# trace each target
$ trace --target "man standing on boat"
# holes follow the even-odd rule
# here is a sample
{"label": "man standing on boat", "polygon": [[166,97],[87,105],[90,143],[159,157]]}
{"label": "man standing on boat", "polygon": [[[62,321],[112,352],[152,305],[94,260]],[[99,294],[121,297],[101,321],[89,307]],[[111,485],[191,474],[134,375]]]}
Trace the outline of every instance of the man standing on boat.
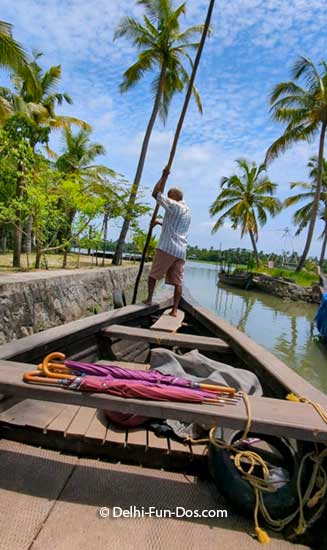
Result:
{"label": "man standing on boat", "polygon": [[183,200],[183,192],[178,188],[170,188],[166,197],[161,191],[162,187],[162,179],[160,179],[154,188],[152,195],[156,200],[158,204],[164,208],[165,212],[163,220],[156,220],[153,225],[162,225],[161,234],[152,266],[148,281],[148,296],[144,303],[148,305],[152,305],[152,299],[156,281],[162,279],[165,275],[165,283],[175,286],[174,295],[173,307],[171,315],[176,316],[182,292],[187,243],[187,236],[191,221],[191,217],[190,210]]}

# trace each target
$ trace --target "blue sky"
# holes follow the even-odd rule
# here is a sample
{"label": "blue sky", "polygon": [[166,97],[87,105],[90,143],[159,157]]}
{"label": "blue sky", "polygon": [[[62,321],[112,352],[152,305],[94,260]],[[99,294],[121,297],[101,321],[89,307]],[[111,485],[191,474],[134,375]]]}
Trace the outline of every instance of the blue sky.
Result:
{"label": "blue sky", "polygon": [[[269,114],[268,97],[274,85],[289,78],[290,67],[298,55],[310,56],[316,64],[327,55],[327,2],[323,0],[217,0],[212,22],[213,32],[206,45],[196,83],[201,95],[204,111],[203,116],[199,115],[193,103],[188,113],[169,184],[182,187],[193,214],[189,243],[207,247],[249,247],[248,236],[240,242],[239,234],[226,226],[215,235],[211,235],[212,222],[207,210],[217,194],[220,178],[233,174],[235,159],[241,157],[261,162],[269,145],[282,131],[282,127],[272,121]],[[73,0],[1,0],[1,19],[13,23],[15,36],[29,50],[43,51],[43,65],[61,64],[63,69],[62,88],[73,96],[74,106],[65,106],[62,112],[83,118],[93,126],[95,140],[104,144],[107,151],[105,162],[132,181],[134,175],[142,138],[152,106],[151,75],[130,92],[120,96],[118,88],[122,73],[135,59],[135,52],[126,40],[112,41],[113,32],[122,15],[141,16],[143,10],[132,0],[96,0],[89,2]],[[173,101],[166,126],[158,120],[154,131],[142,182],[145,196],[150,201],[150,190],[158,178],[167,159],[182,99],[180,95]],[[309,156],[317,152],[317,139],[313,144],[300,143],[271,164],[268,175],[279,185],[279,198],[287,196],[290,181],[307,180],[306,164]],[[283,229],[288,226],[293,234],[292,211],[288,210],[269,222],[260,232],[259,249],[281,252],[285,248],[301,251],[305,237],[285,239]],[[187,16],[181,24],[186,27],[204,21],[208,0],[187,0]],[[318,254],[320,249],[319,232],[322,227],[318,224],[311,254]],[[117,237],[120,221],[116,220],[111,225],[111,238]]]}

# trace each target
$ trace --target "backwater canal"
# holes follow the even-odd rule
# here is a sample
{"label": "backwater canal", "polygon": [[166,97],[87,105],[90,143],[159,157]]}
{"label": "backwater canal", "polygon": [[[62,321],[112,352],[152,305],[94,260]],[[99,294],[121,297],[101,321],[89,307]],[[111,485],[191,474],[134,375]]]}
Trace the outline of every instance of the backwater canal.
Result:
{"label": "backwater canal", "polygon": [[280,298],[263,293],[250,290],[244,290],[217,284],[218,270],[216,265],[201,262],[187,261],[185,271],[185,285],[193,296],[199,303],[225,319],[244,332],[255,341],[270,350],[290,367],[318,388],[327,393],[327,349],[314,338],[318,333],[315,327],[314,318],[318,309],[318,305],[301,302],[285,301]]}

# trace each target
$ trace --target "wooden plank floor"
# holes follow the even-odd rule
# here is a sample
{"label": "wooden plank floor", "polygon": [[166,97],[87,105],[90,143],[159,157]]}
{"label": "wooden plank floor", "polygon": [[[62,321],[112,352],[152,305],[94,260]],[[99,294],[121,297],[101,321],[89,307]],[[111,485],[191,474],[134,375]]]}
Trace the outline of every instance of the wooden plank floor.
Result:
{"label": "wooden plank floor", "polygon": [[[130,428],[120,428],[110,422],[102,411],[87,407],[61,404],[29,399],[25,399],[4,412],[0,414],[0,424],[18,430],[24,429],[28,432],[32,427],[34,440],[38,432],[46,435],[50,441],[55,435],[58,442],[58,437],[66,440],[65,448],[69,447],[69,442],[78,440],[83,447],[83,443],[107,447],[109,457],[113,445],[119,450],[127,449],[131,456],[137,449],[139,457],[141,450],[144,455],[150,451],[165,455],[178,453],[183,454],[186,460],[191,460],[193,454],[189,446],[164,438],[157,437],[154,433],[142,427]],[[144,460],[145,465],[148,460]]]}
{"label": "wooden plank floor", "polygon": [[185,315],[184,311],[178,310],[177,312],[177,316],[173,317],[171,314],[171,309],[164,312],[161,316],[151,327],[152,330],[157,330],[164,331],[169,333],[173,333],[177,331],[182,325]]}

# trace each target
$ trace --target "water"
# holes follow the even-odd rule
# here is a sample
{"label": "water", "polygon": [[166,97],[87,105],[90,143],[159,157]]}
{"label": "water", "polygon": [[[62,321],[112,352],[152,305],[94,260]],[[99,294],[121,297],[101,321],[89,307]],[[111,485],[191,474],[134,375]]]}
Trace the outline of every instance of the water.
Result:
{"label": "water", "polygon": [[185,270],[185,285],[198,302],[240,329],[255,341],[270,350],[290,367],[320,389],[327,393],[327,350],[322,344],[316,341],[313,337],[318,334],[314,324],[314,318],[317,311],[317,305],[300,302],[289,302],[267,294],[230,287],[217,285],[217,267],[212,264],[188,261]]}

